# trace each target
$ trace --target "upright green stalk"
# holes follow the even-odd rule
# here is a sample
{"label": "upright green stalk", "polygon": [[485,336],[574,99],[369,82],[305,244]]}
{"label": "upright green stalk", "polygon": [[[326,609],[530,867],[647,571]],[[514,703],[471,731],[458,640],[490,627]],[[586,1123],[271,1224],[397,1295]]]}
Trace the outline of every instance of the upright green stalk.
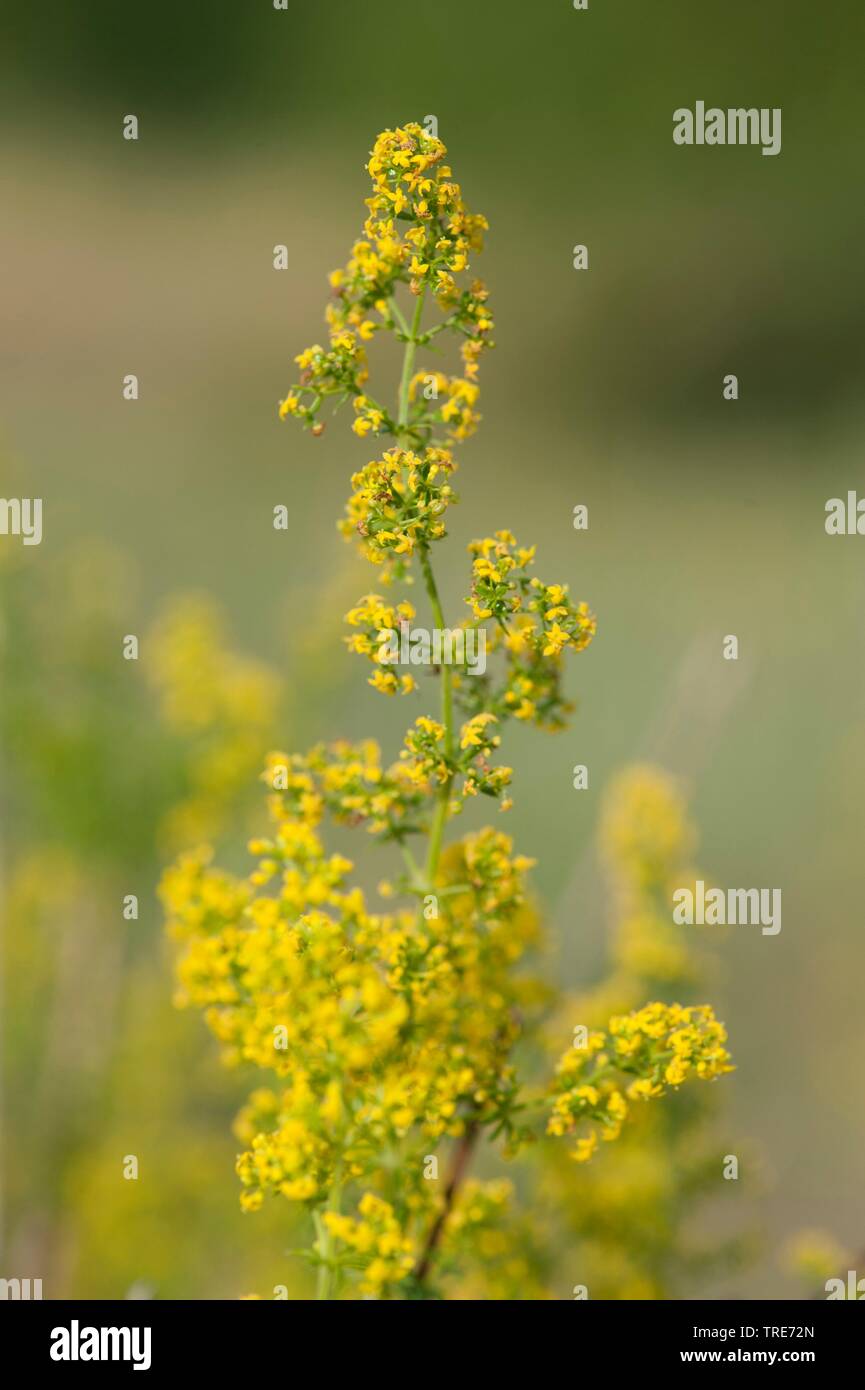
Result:
{"label": "upright green stalk", "polygon": [[[426,874],[430,889],[434,886],[442,845],[443,834],[448,812],[452,778],[450,773],[439,790],[431,829],[426,867]],[[451,673],[450,667],[445,663],[441,667],[442,722],[445,732],[445,756],[449,761],[453,754],[454,731],[453,726],[453,703]],[[445,620],[428,551],[423,549],[420,556],[422,570],[436,625],[440,630],[445,630]]]}
{"label": "upright green stalk", "polygon": [[[334,1248],[333,1237],[320,1213],[316,1211],[313,1215],[317,1237],[315,1247],[321,1261],[318,1267],[317,1278],[316,1300],[332,1300],[338,1291],[339,1281],[339,1272],[333,1264]],[[327,1204],[327,1210],[339,1212],[341,1200],[341,1182],[337,1174]]]}
{"label": "upright green stalk", "polygon": [[[405,433],[408,420],[410,383],[412,379],[426,292],[425,288],[418,297],[405,350],[399,392],[397,427],[396,434],[399,443]],[[439,791],[430,832],[425,872],[428,888],[433,889],[441,852],[444,828],[446,824],[452,779],[449,775]],[[448,761],[452,757],[454,740],[452,683],[450,667],[443,663],[441,670],[442,685],[441,690],[442,722],[445,732],[445,754]],[[420,562],[435,624],[442,632],[446,625],[440,598],[431,564],[428,547],[420,550]]]}
{"label": "upright green stalk", "polygon": [[398,437],[403,434],[408,420],[409,398],[409,390],[419,338],[419,331],[426,294],[425,288],[418,297],[405,350],[399,392],[397,428]]}

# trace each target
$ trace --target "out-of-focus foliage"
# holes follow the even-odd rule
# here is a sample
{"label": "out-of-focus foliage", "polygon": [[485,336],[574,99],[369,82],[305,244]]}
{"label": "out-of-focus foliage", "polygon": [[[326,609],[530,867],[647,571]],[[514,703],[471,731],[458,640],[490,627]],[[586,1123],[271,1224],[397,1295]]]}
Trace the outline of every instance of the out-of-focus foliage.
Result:
{"label": "out-of-focus foliage", "polygon": [[[159,858],[176,834],[217,836],[242,813],[244,787],[273,735],[282,693],[277,677],[234,651],[217,608],[199,597],[172,599],[140,636],[140,660],[124,661],[121,646],[135,608],[131,578],[119,554],[94,543],[36,566],[27,554],[2,566],[1,727],[3,747],[3,918],[4,1264],[42,1276],[46,1296],[210,1296],[233,1292],[238,1261],[260,1280],[285,1283],[285,1270],[269,1266],[266,1248],[239,1254],[239,1215],[215,1194],[234,1151],[227,1124],[236,1103],[236,1086],[181,1025],[166,998],[162,946],[155,919],[153,891]],[[280,1249],[289,1223],[271,1222],[272,1251]],[[123,1178],[124,1160],[132,1154],[140,1162],[137,1180]],[[124,904],[129,894],[138,898],[137,916]]]}
{"label": "out-of-focus foliage", "polygon": [[[551,1230],[558,1232],[562,1283],[586,1284],[592,1297],[626,1299],[692,1297],[707,1276],[739,1266],[755,1246],[740,1214],[742,1189],[753,1189],[753,1178],[724,1179],[725,1156],[736,1155],[746,1172],[753,1172],[752,1151],[732,1134],[720,1111],[720,1094],[715,1088],[689,1088],[668,1099],[664,1105],[642,1108],[601,1162],[574,1172],[551,1144],[543,1147],[538,1179]],[[696,838],[681,791],[664,771],[646,764],[624,770],[609,786],[602,811],[601,842],[610,902],[609,971],[592,989],[568,999],[549,1028],[551,1044],[556,1050],[576,1027],[596,1028],[612,1011],[627,1010],[644,996],[684,1002],[695,997],[714,975],[713,960],[700,939],[702,929],[673,926],[669,906],[673,887],[694,880],[693,852]],[[714,1197],[730,1206],[722,1230],[699,1231],[699,1209]]]}

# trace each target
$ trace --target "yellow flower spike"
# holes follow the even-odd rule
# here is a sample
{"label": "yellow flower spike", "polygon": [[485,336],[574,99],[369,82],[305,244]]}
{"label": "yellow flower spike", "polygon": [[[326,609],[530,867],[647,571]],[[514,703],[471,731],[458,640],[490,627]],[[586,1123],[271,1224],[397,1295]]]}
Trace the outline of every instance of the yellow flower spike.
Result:
{"label": "yellow flower spike", "polygon": [[[479,362],[494,344],[488,291],[469,266],[482,247],[487,220],[468,209],[437,135],[412,122],[377,136],[368,160],[369,195],[344,267],[331,273],[326,342],[300,351],[278,411],[319,436],[334,406],[349,403],[352,434],[362,440],[339,530],[375,569],[377,584],[346,612],[345,649],[367,662],[367,683],[376,693],[420,696],[419,713],[389,760],[372,740],[318,744],[305,753],[271,752],[265,760],[262,823],[249,843],[251,870],[241,879],[214,868],[208,851],[187,855],[164,876],[162,894],[171,931],[182,945],[177,968],[179,1002],[199,1008],[228,1062],[268,1073],[238,1116],[240,1206],[251,1213],[272,1197],[297,1204],[310,1229],[310,1259],[320,1298],[440,1296],[473,1263],[485,1288],[526,1288],[531,1243],[512,1244],[506,1224],[510,1193],[501,1185],[464,1182],[477,1143],[494,1137],[510,1157],[542,1130],[517,1066],[532,1051],[550,990],[525,967],[541,933],[525,879],[534,862],[491,825],[456,836],[451,823],[468,802],[511,807],[512,769],[496,762],[510,720],[554,731],[565,726],[573,707],[562,691],[567,662],[592,642],[597,624],[587,604],[534,574],[535,552],[503,527],[471,543],[466,605],[449,626],[434,571],[455,495],[456,447],[479,427]],[[641,993],[559,1059],[545,1095],[547,1132],[582,1165],[637,1125],[629,1112],[683,1084],[714,1079],[731,1068],[724,1030],[709,1008],[655,1003],[636,1009]],[[211,699],[230,705],[240,761],[249,745],[259,759],[261,722],[242,718],[250,672],[243,670],[184,702],[188,717],[212,728]],[[329,851],[330,828],[368,833],[391,855],[372,910],[349,859]],[[379,333],[395,336],[403,357],[397,384],[372,382],[366,347]],[[426,1168],[440,1155],[457,1177],[435,1184]],[[648,836],[639,824],[613,837],[639,849]],[[448,341],[458,350],[446,371],[437,352]],[[417,606],[391,586],[416,583]]]}

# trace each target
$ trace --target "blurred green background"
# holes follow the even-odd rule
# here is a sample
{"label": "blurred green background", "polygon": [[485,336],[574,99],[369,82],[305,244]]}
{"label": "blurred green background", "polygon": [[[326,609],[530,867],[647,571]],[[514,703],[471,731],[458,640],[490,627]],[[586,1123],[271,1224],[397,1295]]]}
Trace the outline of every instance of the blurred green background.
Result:
{"label": "blurred green background", "polygon": [[[285,1280],[286,1217],[240,1218],[229,1121],[247,1087],[222,1073],[198,1019],[171,1011],[171,976],[154,891],[171,845],[164,818],[193,785],[198,732],[167,727],[148,673],[119,660],[122,635],[149,633],[178,593],[205,593],[224,616],[226,646],[284,679],[273,728],[255,736],[294,748],[324,736],[374,734],[395,750],[407,712],[372,692],[339,641],[341,614],[371,582],[335,533],[351,471],[373,455],[337,421],[316,441],[276,419],[296,351],[321,337],[327,271],[342,263],[362,221],[366,154],[378,130],[434,113],[467,202],[492,224],[479,272],[491,287],[499,344],[481,372],[483,426],[464,449],[441,586],[452,615],[466,588],[465,542],[504,525],[539,547],[541,571],[593,605],[600,634],[572,675],[580,713],[565,736],[513,735],[516,801],[509,828],[537,866],[556,945],[553,966],[568,987],[592,981],[604,967],[605,900],[593,853],[600,794],[618,767],[649,758],[686,780],[701,833],[700,864],[719,885],[781,887],[785,922],[777,938],[739,927],[720,942],[713,1002],[728,1025],[738,1069],[725,1094],[732,1122],[764,1155],[756,1217],[766,1236],[761,1257],[710,1295],[796,1296],[777,1250],[800,1227],[825,1227],[852,1251],[865,1247],[861,830],[865,797],[862,541],[825,536],[825,500],[865,486],[861,461],[865,356],[861,82],[865,10],[842,0],[594,1],[581,13],[567,0],[446,0],[412,9],[388,0],[273,9],[270,1],[130,5],[6,6],[3,66],[4,270],[0,439],[4,494],[44,498],[44,543],[26,550],[4,537],[2,840],[5,908],[3,1274],[44,1275],[46,1296],[221,1297]],[[695,103],[783,108],[783,153],[673,146],[672,110]],[[242,842],[241,778],[225,778],[208,813],[235,853]],[[152,1165],[154,1184],[118,1182],[122,1154]],[[589,765],[590,790],[573,792],[571,767]],[[138,892],[140,920],[123,922],[120,902]],[[140,118],[138,143],[120,138],[125,113]],[[121,399],[125,374],[140,376],[140,401]],[[272,530],[276,503],[290,507],[290,532]],[[720,657],[726,633],[739,636],[739,663]],[[722,378],[737,373],[741,399],[722,400]],[[589,245],[590,270],[572,269],[574,244]],[[589,505],[589,532],[572,530],[575,504]],[[289,270],[273,270],[274,244],[288,245]]]}

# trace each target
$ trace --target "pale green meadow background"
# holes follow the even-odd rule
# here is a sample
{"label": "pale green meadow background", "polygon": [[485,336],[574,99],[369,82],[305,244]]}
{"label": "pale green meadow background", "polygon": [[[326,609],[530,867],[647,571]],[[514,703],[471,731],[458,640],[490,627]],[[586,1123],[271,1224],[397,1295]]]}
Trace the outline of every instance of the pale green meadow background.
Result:
{"label": "pale green meadow background", "polygon": [[[550,967],[571,987],[603,970],[605,898],[592,851],[600,799],[610,775],[633,760],[656,760],[686,780],[702,837],[698,863],[721,886],[782,888],[784,930],[774,939],[742,926],[723,936],[711,999],[728,1026],[738,1071],[725,1081],[730,1136],[748,1135],[762,1155],[761,1177],[741,1199],[765,1237],[761,1258],[711,1296],[799,1296],[777,1250],[800,1227],[823,1226],[854,1252],[865,1249],[863,1058],[864,539],[825,536],[825,500],[865,486],[862,463],[865,303],[861,80],[865,9],[841,0],[595,1],[581,14],[566,0],[441,0],[414,9],[390,0],[271,7],[269,0],[138,7],[101,3],[6,6],[3,94],[2,494],[44,497],[44,544],[24,553],[17,593],[42,615],[32,631],[4,622],[7,693],[2,811],[5,875],[26,854],[69,847],[91,896],[65,898],[61,875],[46,923],[47,965],[27,974],[27,920],[6,912],[3,1275],[45,1275],[47,1296],[118,1297],[140,1282],[160,1297],[228,1297],[284,1279],[282,1216],[240,1218],[229,1125],[247,1081],[222,1076],[199,1018],[170,1012],[171,976],[154,895],[160,862],[151,831],[162,789],[140,725],[149,698],[119,656],[122,633],[141,632],[176,591],[203,590],[225,607],[235,645],[281,670],[290,686],[282,745],[375,733],[393,753],[415,705],[385,702],[340,644],[338,617],[372,582],[335,533],[352,471],[374,455],[338,418],[318,441],[276,418],[295,352],[322,336],[327,271],[342,263],[364,217],[365,156],[378,130],[434,113],[469,204],[490,219],[488,248],[477,268],[491,287],[498,348],[482,364],[481,432],[461,450],[460,501],[438,563],[450,617],[466,591],[466,542],[503,526],[539,548],[539,571],[589,601],[600,619],[597,640],[570,668],[580,713],[566,735],[511,734],[516,797],[508,828],[531,855],[555,935]],[[783,153],[765,159],[757,148],[681,149],[672,144],[672,110],[696,103],[783,108]],[[143,913],[112,958],[111,1008],[57,1014],[65,959],[90,976],[105,967],[121,895],[140,892]],[[84,543],[85,569],[111,545],[124,559],[128,591],[95,577],[70,643],[62,556]],[[119,603],[105,672],[86,690],[70,676],[107,600]],[[83,759],[61,758],[62,730],[84,701],[89,711]],[[118,1157],[142,1152],[155,1181],[120,1185]],[[122,401],[121,379],[139,375],[141,401]],[[275,504],[289,505],[291,532],[271,529]],[[739,663],[720,659],[726,633],[739,635]],[[573,271],[571,247],[589,245],[590,271]],[[740,401],[721,399],[725,373],[740,376]],[[138,143],[120,138],[126,112],[140,118]],[[571,768],[587,763],[591,789],[574,792]],[[589,532],[572,530],[574,504],[590,507]],[[289,270],[273,271],[273,244],[288,245]]]}

